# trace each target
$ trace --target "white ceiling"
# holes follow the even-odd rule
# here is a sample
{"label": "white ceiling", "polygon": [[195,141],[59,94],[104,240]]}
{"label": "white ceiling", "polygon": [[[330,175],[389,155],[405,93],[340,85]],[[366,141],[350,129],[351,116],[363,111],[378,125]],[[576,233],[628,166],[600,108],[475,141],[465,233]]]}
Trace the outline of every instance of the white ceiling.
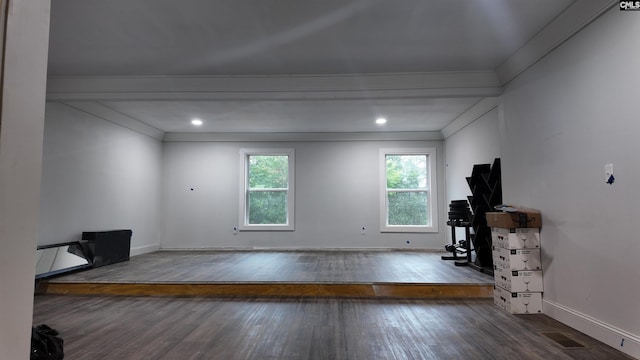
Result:
{"label": "white ceiling", "polygon": [[[365,132],[388,131],[441,131],[485,97],[498,95],[504,80],[498,71],[519,60],[516,56],[534,39],[580,1],[564,0],[235,0],[52,0],[49,63],[49,101],[94,103],[83,110],[99,107],[102,111],[94,115],[109,119],[110,115],[139,122],[164,132]],[[478,85],[464,76],[487,73],[496,79]],[[389,74],[391,80],[372,85],[370,74]],[[409,84],[407,73],[430,74],[419,83]],[[386,116],[390,121],[384,128],[376,127],[372,120],[377,116]],[[195,129],[187,121],[199,116],[206,124]],[[344,75],[351,76],[349,86],[338,85]],[[160,88],[149,85],[149,80],[161,83]],[[63,79],[65,86],[50,79]],[[443,74],[433,82],[433,73]],[[598,0],[582,0],[592,4]]]}
{"label": "white ceiling", "polygon": [[189,123],[175,119],[200,118],[207,121],[202,125],[200,130],[206,132],[236,132],[240,131],[263,132],[334,132],[336,128],[343,132],[365,132],[381,128],[375,126],[374,121],[379,116],[387,117],[395,131],[438,131],[459,115],[461,109],[468,109],[477,102],[478,98],[421,99],[420,101],[399,99],[353,100],[305,100],[287,101],[285,106],[282,101],[117,101],[113,101],[102,103],[108,107],[124,114],[135,114],[136,119],[156,128],[169,132],[182,132],[193,130]]}
{"label": "white ceiling", "polygon": [[50,75],[257,75],[422,72],[472,70],[493,70],[573,1],[562,0],[261,0],[52,0],[50,68]]}

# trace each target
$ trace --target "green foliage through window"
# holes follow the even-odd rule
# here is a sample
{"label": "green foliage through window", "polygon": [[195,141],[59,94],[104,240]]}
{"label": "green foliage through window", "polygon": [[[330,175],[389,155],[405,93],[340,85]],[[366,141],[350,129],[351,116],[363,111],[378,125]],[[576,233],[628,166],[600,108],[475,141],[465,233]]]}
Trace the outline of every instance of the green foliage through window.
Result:
{"label": "green foliage through window", "polygon": [[427,155],[386,155],[387,189],[426,189],[427,179]]}
{"label": "green foliage through window", "polygon": [[427,192],[394,192],[390,191],[387,193],[388,199],[388,225],[428,225],[428,220],[429,216],[427,202],[428,204]]}
{"label": "green foliage through window", "polygon": [[249,191],[249,218],[248,220],[249,224],[287,224],[287,195],[286,191]]}
{"label": "green foliage through window", "polygon": [[288,188],[288,155],[249,155],[249,189],[260,188]]}
{"label": "green foliage through window", "polygon": [[248,214],[247,218],[249,224],[258,224],[281,225],[287,224],[287,197],[289,176],[288,161],[288,155],[249,155],[248,160],[248,185],[247,204]]}
{"label": "green foliage through window", "polygon": [[387,205],[387,225],[421,226],[425,226],[429,225],[430,214],[429,213],[429,203],[427,181],[427,155],[422,154],[418,155],[400,155],[396,154],[392,155],[387,154],[385,158],[386,165]]}

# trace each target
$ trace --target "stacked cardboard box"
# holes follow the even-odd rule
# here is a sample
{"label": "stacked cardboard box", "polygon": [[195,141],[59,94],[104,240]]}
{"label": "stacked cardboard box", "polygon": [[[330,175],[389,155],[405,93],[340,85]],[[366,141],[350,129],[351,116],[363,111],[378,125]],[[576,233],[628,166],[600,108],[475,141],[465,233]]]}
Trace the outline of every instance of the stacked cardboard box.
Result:
{"label": "stacked cardboard box", "polygon": [[508,212],[490,212],[486,214],[488,224],[491,228],[494,271],[494,303],[506,311],[515,314],[533,314],[542,313],[542,303],[543,283],[540,242],[540,213],[533,210],[512,210]]}

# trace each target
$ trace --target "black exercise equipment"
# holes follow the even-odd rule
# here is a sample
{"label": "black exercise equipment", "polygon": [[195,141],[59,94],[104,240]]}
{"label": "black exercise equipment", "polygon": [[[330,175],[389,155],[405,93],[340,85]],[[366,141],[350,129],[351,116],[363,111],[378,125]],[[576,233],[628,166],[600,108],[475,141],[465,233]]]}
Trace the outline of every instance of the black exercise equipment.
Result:
{"label": "black exercise equipment", "polygon": [[444,260],[461,260],[465,258],[465,256],[459,256],[458,254],[468,253],[469,249],[465,248],[467,244],[466,239],[459,242],[456,241],[456,236],[455,227],[465,227],[467,239],[469,238],[469,230],[471,214],[471,210],[467,201],[468,200],[452,200],[449,206],[449,220],[447,221],[447,225],[451,226],[452,236],[452,244],[445,244],[445,250],[453,255],[445,255],[440,257]]}

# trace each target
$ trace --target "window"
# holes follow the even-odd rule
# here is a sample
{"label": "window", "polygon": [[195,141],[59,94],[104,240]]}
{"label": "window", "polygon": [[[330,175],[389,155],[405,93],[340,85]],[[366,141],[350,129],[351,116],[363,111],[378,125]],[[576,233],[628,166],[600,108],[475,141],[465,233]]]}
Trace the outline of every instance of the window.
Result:
{"label": "window", "polygon": [[240,230],[294,230],[294,213],[293,209],[294,201],[294,149],[242,149],[241,154],[243,187],[242,187],[240,205]]}
{"label": "window", "polygon": [[435,149],[381,149],[380,153],[381,165],[381,193],[380,210],[381,232],[437,232],[437,192],[435,170]]}

